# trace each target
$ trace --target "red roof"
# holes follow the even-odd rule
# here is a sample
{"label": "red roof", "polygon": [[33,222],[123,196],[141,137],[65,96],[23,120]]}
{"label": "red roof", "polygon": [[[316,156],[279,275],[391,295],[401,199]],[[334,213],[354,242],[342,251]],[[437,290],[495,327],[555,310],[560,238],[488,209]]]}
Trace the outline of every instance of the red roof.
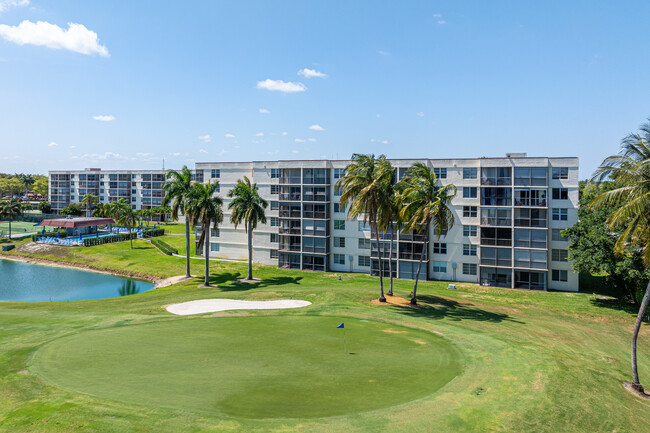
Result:
{"label": "red roof", "polygon": [[88,217],[78,217],[76,218],[45,219],[39,224],[42,226],[47,226],[69,228],[73,228],[93,226],[111,224],[115,223],[114,219],[110,218]]}

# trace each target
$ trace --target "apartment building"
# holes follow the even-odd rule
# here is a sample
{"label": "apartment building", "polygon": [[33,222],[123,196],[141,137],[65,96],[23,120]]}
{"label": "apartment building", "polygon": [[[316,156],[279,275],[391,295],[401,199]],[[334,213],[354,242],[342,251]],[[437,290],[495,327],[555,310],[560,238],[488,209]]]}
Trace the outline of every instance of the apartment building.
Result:
{"label": "apartment building", "polygon": [[[58,213],[72,203],[80,203],[85,194],[92,194],[98,197],[100,203],[110,203],[123,198],[132,204],[133,209],[148,209],[154,207],[161,206],[164,193],[162,186],[166,178],[167,170],[102,170],[98,168],[86,168],[85,170],[65,171],[49,171],[49,195],[53,213]],[[202,178],[195,175],[195,179],[202,182]]]}
{"label": "apartment building", "polygon": [[[567,259],[568,240],[561,236],[561,230],[577,222],[578,188],[578,158],[528,157],[524,154],[508,154],[503,158],[441,159],[391,159],[400,179],[414,162],[424,162],[434,169],[442,185],[452,183],[458,187],[458,194],[451,204],[456,224],[440,239],[431,234],[427,243],[423,235],[410,233],[381,233],[384,275],[388,275],[391,242],[394,277],[414,279],[423,248],[426,254],[419,278],[448,280],[504,287],[578,291],[578,275],[573,272]],[[306,161],[201,162],[195,168],[197,179],[220,182],[220,194],[224,199],[224,220],[219,229],[212,232],[211,251],[214,256],[229,259],[247,259],[247,236],[241,227],[236,230],[230,221],[228,192],[243,175],[258,184],[262,197],[269,201],[267,224],[258,225],[253,237],[254,262],[283,268],[328,271],[379,273],[379,245],[371,238],[370,227],[362,221],[347,221],[346,209],[339,203],[340,192],[334,187],[349,161],[318,160]]]}

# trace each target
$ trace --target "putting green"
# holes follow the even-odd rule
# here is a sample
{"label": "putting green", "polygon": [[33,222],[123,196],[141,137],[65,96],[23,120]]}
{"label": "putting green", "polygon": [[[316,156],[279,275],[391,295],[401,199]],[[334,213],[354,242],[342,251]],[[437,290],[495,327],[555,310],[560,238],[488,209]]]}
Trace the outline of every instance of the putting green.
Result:
{"label": "putting green", "polygon": [[[413,329],[347,317],[315,316],[252,316],[183,319],[83,332],[53,341],[36,352],[32,362],[32,371],[54,386],[128,404],[204,411],[248,418],[297,418],[322,417],[362,412],[392,406],[432,394],[460,373],[463,357],[451,343],[433,334]],[[343,351],[343,329],[335,328],[341,321],[345,323],[348,354]]]}

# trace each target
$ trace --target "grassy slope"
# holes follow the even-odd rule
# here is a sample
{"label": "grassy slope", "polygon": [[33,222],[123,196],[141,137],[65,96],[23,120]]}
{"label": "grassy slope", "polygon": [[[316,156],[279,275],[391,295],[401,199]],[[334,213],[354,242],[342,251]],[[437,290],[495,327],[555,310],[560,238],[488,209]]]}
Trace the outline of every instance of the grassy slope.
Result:
{"label": "grassy slope", "polygon": [[[211,263],[212,278],[220,289],[197,289],[202,272],[202,261],[192,263],[196,280],[134,296],[101,301],[32,304],[0,303],[0,430],[9,431],[343,431],[565,431],[644,431],[650,420],[650,403],[633,398],[619,383],[629,378],[629,338],[634,316],[607,303],[591,299],[587,294],[546,293],[487,288],[460,283],[453,292],[440,282],[423,282],[420,291],[424,308],[418,309],[370,305],[369,300],[377,295],[377,280],[364,275],[344,275],[341,282],[332,274],[281,270],[257,265],[255,273],[264,280],[253,286],[235,282],[245,271],[245,264]],[[270,299],[293,297],[315,303],[306,311],[283,311],[282,315],[347,315],[404,325],[442,333],[462,351],[466,363],[464,373],[435,394],[410,403],[359,415],[320,419],[257,420],[151,408],[108,401],[47,386],[26,369],[35,350],[45,342],[86,329],[98,329],[148,322],[192,319],[172,317],[159,307],[165,304],[208,297],[247,299]],[[160,276],[183,274],[184,259],[163,256],[144,241],[137,241],[132,252],[126,242],[49,254],[51,259],[116,268],[127,267],[130,271]],[[640,376],[650,384],[650,336],[644,328],[640,340]],[[400,364],[405,386],[409,386],[409,359],[403,359]],[[183,236],[165,236],[165,241],[179,248],[185,243]],[[397,294],[407,295],[412,282],[397,281]],[[273,315],[277,312],[259,312],[255,315]]]}

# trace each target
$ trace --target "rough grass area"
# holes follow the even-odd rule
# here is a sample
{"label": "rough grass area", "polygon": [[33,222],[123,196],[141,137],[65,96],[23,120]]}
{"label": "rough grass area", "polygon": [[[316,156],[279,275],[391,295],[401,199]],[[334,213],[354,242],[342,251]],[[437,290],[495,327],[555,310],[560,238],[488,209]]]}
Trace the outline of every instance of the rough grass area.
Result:
{"label": "rough grass area", "polygon": [[[248,284],[236,281],[246,275],[246,264],[218,262],[210,263],[211,282],[219,288],[201,289],[203,261],[192,260],[192,272],[197,278],[149,292],[116,299],[59,303],[0,303],[0,432],[143,432],[147,431],[294,432],[427,432],[438,431],[641,432],[650,424],[650,402],[636,398],[622,387],[621,381],[630,380],[629,345],[635,315],[618,304],[584,293],[533,292],[456,284],[457,290],[447,290],[445,282],[423,282],[419,289],[421,307],[371,304],[378,295],[378,280],[361,274],[344,274],[340,282],[335,274],[279,270],[273,267],[255,266],[255,275],[262,281]],[[434,335],[452,343],[464,361],[461,373],[436,391],[420,382],[438,380],[417,357],[393,355],[373,366],[370,380],[390,375],[407,396],[393,400],[394,384],[379,397],[363,390],[371,401],[386,401],[386,406],[365,406],[330,418],[306,412],[297,418],[275,418],[284,415],[277,406],[262,420],[245,414],[248,405],[274,394],[289,396],[288,389],[262,390],[256,398],[244,392],[237,398],[215,385],[214,406],[206,409],[207,402],[196,403],[196,409],[156,401],[117,393],[103,394],[81,386],[96,386],[92,374],[70,379],[78,368],[63,357],[59,366],[47,374],[39,359],[50,348],[77,339],[86,345],[90,336],[105,332],[115,346],[122,340],[126,347],[115,352],[115,362],[106,367],[105,382],[121,383],[138,369],[147,373],[141,351],[133,348],[137,328],[147,330],[146,340],[163,341],[156,329],[181,346],[213,339],[233,349],[238,330],[256,327],[236,320],[272,319],[294,330],[303,318],[306,333],[316,332],[313,324],[332,316],[341,321],[365,320],[400,332],[403,326],[423,334],[416,339],[429,343],[411,350],[426,349]],[[48,259],[162,277],[184,274],[184,259],[165,256],[145,241],[136,241],[131,251],[128,241],[89,248],[59,248],[38,252],[27,250],[23,241],[12,255],[44,256]],[[225,313],[195,317],[172,316],[161,307],[174,303],[207,298],[250,299],[303,299],[314,303],[308,309],[248,312],[246,316],[223,317]],[[183,371],[174,380],[212,366],[216,378],[220,369],[235,371],[240,359],[220,358],[216,348],[202,346],[186,358],[172,358],[170,368]],[[640,381],[650,385],[650,334],[644,325],[639,340]],[[256,369],[245,369],[253,381],[246,386],[263,385],[258,378],[275,375],[275,361],[265,365],[255,356]],[[333,361],[322,368],[334,381],[348,365]],[[150,348],[151,374],[162,374],[161,354]],[[328,342],[327,334],[314,333],[308,342],[315,350]],[[405,298],[412,289],[411,281],[396,281],[396,294]],[[376,346],[398,344],[392,332],[382,332]],[[184,246],[184,236],[166,235],[164,241],[177,248]],[[271,346],[266,340],[258,345],[263,355]],[[313,410],[335,407],[335,400],[331,406],[319,404]],[[92,360],[92,350],[80,355]],[[242,380],[240,374],[232,374],[232,380]],[[360,381],[363,376],[358,371],[353,376]],[[78,347],[67,349],[78,355]],[[172,384],[158,385],[169,390]]]}

